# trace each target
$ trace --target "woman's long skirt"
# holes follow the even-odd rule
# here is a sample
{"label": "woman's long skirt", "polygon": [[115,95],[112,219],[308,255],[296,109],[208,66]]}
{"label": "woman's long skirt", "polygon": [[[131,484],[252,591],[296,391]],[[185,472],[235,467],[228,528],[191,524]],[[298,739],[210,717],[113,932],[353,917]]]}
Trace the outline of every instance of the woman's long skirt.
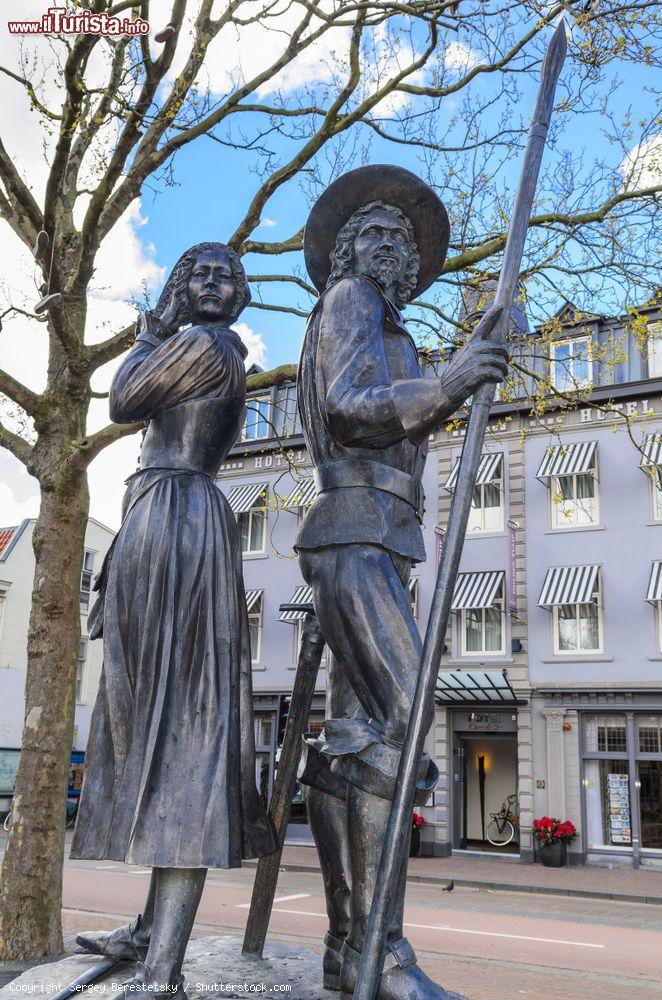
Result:
{"label": "woman's long skirt", "polygon": [[101,592],[96,608],[104,638],[104,662],[86,757],[86,770],[71,858],[108,859],[159,867],[238,867],[243,857],[263,856],[274,850],[273,835],[255,784],[250,647],[237,526],[229,505],[211,479],[203,474],[148,469],[132,478],[124,500],[124,520],[100,580]]}

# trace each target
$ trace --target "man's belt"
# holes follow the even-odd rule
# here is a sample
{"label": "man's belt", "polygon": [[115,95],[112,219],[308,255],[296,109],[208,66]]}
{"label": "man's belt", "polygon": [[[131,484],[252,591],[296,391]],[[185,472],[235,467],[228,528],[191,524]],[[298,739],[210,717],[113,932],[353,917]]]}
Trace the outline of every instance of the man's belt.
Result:
{"label": "man's belt", "polygon": [[404,501],[413,507],[419,520],[422,520],[424,505],[424,493],[421,482],[405,472],[384,464],[365,459],[329,461],[314,470],[314,479],[318,494],[331,490],[352,487],[369,487],[386,492]]}

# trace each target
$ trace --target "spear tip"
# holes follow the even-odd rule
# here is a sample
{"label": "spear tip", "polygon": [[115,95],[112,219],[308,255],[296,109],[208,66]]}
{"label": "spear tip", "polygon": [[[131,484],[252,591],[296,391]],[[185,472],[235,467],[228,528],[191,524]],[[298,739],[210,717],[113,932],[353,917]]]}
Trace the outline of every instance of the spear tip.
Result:
{"label": "spear tip", "polygon": [[541,79],[555,82],[558,78],[566,56],[567,50],[567,32],[564,18],[561,18],[556,28],[545,53],[541,73]]}

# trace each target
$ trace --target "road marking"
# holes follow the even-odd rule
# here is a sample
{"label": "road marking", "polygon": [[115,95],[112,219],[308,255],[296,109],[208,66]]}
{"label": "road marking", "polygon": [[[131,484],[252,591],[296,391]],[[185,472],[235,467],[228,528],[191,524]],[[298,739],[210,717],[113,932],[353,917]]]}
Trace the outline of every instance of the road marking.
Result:
{"label": "road marking", "polygon": [[[308,893],[300,893],[280,897],[276,897],[273,902],[276,903],[290,901],[297,899],[308,898],[312,895]],[[251,903],[249,902],[247,903],[237,904],[237,908],[250,908]]]}
{"label": "road marking", "polygon": [[465,934],[487,936],[529,941],[541,943],[546,943],[598,949],[605,949],[605,944],[599,944],[531,936],[457,928],[446,925],[438,926],[417,924],[409,922],[405,922],[405,926],[423,929],[439,930]]}
{"label": "road marking", "polygon": [[128,871],[127,874],[132,875],[140,875],[151,874],[152,870],[153,869],[143,869],[145,870],[140,870]]}
{"label": "road marking", "polygon": [[97,865],[95,866],[95,870],[116,870],[119,866],[114,864],[112,865]]}
{"label": "road marking", "polygon": [[[605,944],[599,944],[531,936],[457,928],[446,925],[425,925],[406,921],[403,926],[420,929],[426,929],[473,935],[486,936],[553,944],[598,949],[605,949]],[[274,908],[274,912],[288,913],[313,917],[326,918],[326,914],[322,914],[283,908]]]}

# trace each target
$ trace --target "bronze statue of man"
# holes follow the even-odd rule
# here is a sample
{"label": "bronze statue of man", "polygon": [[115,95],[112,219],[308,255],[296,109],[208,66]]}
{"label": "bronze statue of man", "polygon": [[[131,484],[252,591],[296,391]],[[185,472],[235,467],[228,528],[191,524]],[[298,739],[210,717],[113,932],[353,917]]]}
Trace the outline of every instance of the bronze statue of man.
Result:
{"label": "bronze statue of man", "polygon": [[183,997],[181,967],[208,868],[240,867],[242,858],[268,855],[274,848],[273,834],[256,788],[249,635],[238,530],[233,513],[213,479],[238,436],[245,416],[245,347],[231,325],[251,299],[247,279],[238,254],[221,243],[202,243],[188,250],[176,264],[155,309],[140,316],[135,344],[116,372],[110,392],[110,415],[117,423],[147,422],[138,471],[129,478],[123,506],[123,522],[95,587],[101,591],[90,616],[90,637],[104,636],[104,663],[86,758],[86,772],[71,855],[80,859],[108,859],[153,867],[149,894],[142,914],[128,926],[109,933],[83,933],[76,941],[93,953],[139,961],[132,987],[151,993],[173,992]]}
{"label": "bronze statue of man", "polygon": [[[306,265],[320,295],[307,327],[299,368],[298,401],[318,494],[301,527],[296,543],[303,577],[312,588],[315,611],[333,659],[327,675],[327,717],[323,734],[306,740],[302,779],[308,786],[308,811],[323,867],[330,923],[324,958],[325,986],[352,997],[422,651],[421,639],[412,613],[408,584],[412,564],[425,559],[421,525],[423,502],[421,480],[429,437],[483,382],[503,380],[507,369],[507,350],[484,339],[499,315],[488,310],[467,345],[457,351],[439,378],[423,378],[416,348],[399,311],[440,275],[448,246],[449,226],[445,208],[434,192],[409,170],[378,164],[354,170],[332,184],[313,207],[305,235]],[[406,872],[405,864],[390,928],[378,1000],[441,1000],[449,995],[421,971],[402,927]],[[420,762],[417,801],[425,802],[438,775],[426,754]]]}

